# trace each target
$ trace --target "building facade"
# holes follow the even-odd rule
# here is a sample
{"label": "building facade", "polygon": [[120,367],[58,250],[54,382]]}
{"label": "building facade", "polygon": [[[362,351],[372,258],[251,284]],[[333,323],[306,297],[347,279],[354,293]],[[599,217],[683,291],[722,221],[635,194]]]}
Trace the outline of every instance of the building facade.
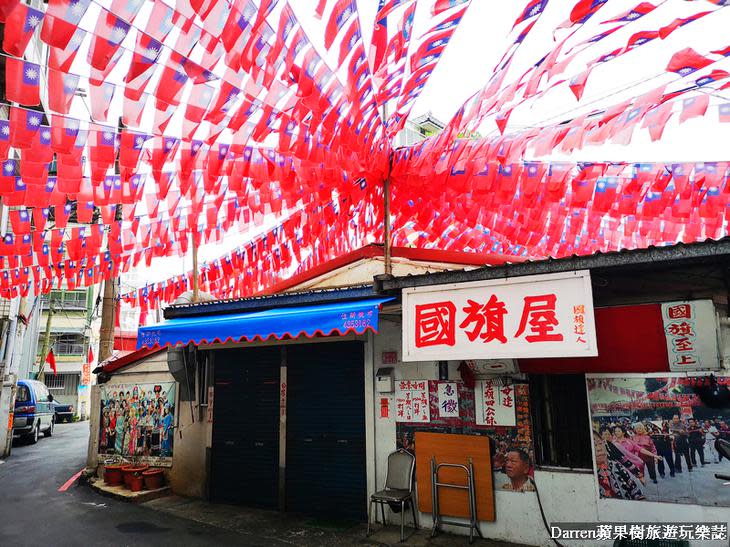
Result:
{"label": "building facade", "polygon": [[31,372],[31,376],[38,376],[41,366],[43,344],[47,329],[50,335],[50,344],[49,349],[53,351],[56,363],[57,372],[53,373],[48,364],[43,362],[44,381],[55,399],[61,403],[73,405],[76,415],[83,419],[88,416],[92,366],[89,362],[89,348],[93,357],[98,337],[98,315],[95,311],[95,291],[93,287],[69,291],[55,290],[41,298],[41,329],[38,335],[37,350],[38,358]]}
{"label": "building facade", "polygon": [[[215,500],[299,512],[364,519],[368,495],[384,485],[388,454],[401,446],[416,453],[420,524],[431,526],[429,462],[433,457],[442,463],[475,463],[478,524],[486,537],[536,545],[553,544],[541,515],[549,522],[728,522],[729,494],[713,473],[730,471],[730,461],[718,457],[714,440],[730,434],[728,302],[724,273],[730,261],[730,240],[690,245],[424,274],[377,278],[375,284],[328,290],[310,285],[306,293],[288,293],[254,299],[178,306],[166,310],[167,323],[140,331],[140,345],[188,347],[185,351],[161,351],[115,369],[106,365],[90,447],[90,466],[117,455],[109,443],[109,417],[126,397],[142,408],[140,393],[155,393],[157,418],[151,430],[138,430],[129,449],[165,461],[173,491]],[[455,517],[465,517],[465,498],[445,499],[441,509]],[[174,443],[166,452],[161,439],[174,430]],[[435,303],[454,313],[430,316]],[[583,541],[561,541],[569,546],[590,544]],[[158,421],[173,411],[167,427]]]}

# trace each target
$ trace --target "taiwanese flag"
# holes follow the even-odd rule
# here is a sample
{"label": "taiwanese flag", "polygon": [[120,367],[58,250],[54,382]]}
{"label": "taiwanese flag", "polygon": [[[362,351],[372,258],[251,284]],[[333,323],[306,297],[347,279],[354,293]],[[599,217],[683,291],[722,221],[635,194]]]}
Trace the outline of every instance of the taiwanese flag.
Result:
{"label": "taiwanese flag", "polygon": [[432,15],[436,16],[448,10],[463,4],[472,1],[470,0],[436,0],[436,1],[432,9]]}
{"label": "taiwanese flag", "polygon": [[193,86],[187,105],[184,117],[188,120],[200,123],[208,108],[209,107],[215,91],[213,87],[205,84],[198,84]]}
{"label": "taiwanese flag", "polygon": [[143,0],[113,0],[110,7],[111,12],[119,16],[130,23],[132,23],[137,15],[143,4]]}
{"label": "taiwanese flag", "polygon": [[114,95],[116,87],[112,82],[103,82],[99,85],[90,80],[89,83],[89,94],[91,106],[91,113],[92,119],[99,121],[106,121],[108,116],[109,107]]}
{"label": "taiwanese flag", "polygon": [[682,111],[679,118],[679,122],[680,124],[695,117],[704,116],[709,105],[709,95],[705,94],[701,94],[690,98],[684,99],[682,103]]}
{"label": "taiwanese flag", "polygon": [[580,100],[583,94],[587,79],[591,73],[592,67],[588,68],[570,80],[569,86],[571,90],[575,96],[577,100]]}
{"label": "taiwanese flag", "polygon": [[22,151],[22,155],[36,162],[43,162],[47,163],[53,160],[53,152],[51,145],[52,136],[50,127],[46,126],[41,126],[36,138],[33,140],[30,148]]}
{"label": "taiwanese flag", "polygon": [[663,134],[664,129],[667,123],[673,114],[672,103],[668,102],[651,110],[645,117],[642,127],[646,127],[648,129],[652,142],[655,142],[659,140]]}
{"label": "taiwanese flag", "polygon": [[267,55],[267,62],[272,66],[276,64],[282,52],[288,41],[289,37],[299,24],[295,15],[288,3],[283,6],[281,11],[278,24],[277,37],[270,49]]}
{"label": "taiwanese flag", "polygon": [[453,35],[454,29],[448,30],[436,33],[431,36],[419,46],[415,53],[411,57],[411,71],[415,72],[420,68],[436,60],[447,45],[451,36]]}
{"label": "taiwanese flag", "polygon": [[11,130],[9,122],[6,120],[0,120],[0,160],[7,159],[8,155],[8,151],[10,146],[10,138]]}
{"label": "taiwanese flag", "polygon": [[632,35],[629,39],[622,53],[624,53],[634,48],[649,42],[659,37],[658,31],[641,31]]}
{"label": "taiwanese flag", "polygon": [[666,68],[667,71],[676,73],[682,76],[685,76],[703,68],[713,63],[711,60],[701,55],[691,48],[686,48],[679,51],[674,54]]}
{"label": "taiwanese flag", "polygon": [[156,62],[159,57],[162,50],[162,44],[150,36],[141,32],[137,32],[137,40],[133,56],[128,73],[125,79],[126,82],[130,82],[139,76],[145,73],[149,68],[154,67]]}
{"label": "taiwanese flag", "polygon": [[541,14],[544,10],[547,5],[548,0],[530,0],[527,5],[522,12],[515,21],[512,28],[513,28],[522,22],[537,16]]}
{"label": "taiwanese flag", "polygon": [[2,169],[0,172],[0,194],[4,195],[14,191],[16,176],[16,169],[17,161],[13,159],[9,159],[2,162]]}
{"label": "taiwanese flag", "polygon": [[156,137],[150,162],[154,171],[160,172],[170,156],[174,156],[179,143],[179,139],[165,136],[166,137]]}
{"label": "taiwanese flag", "polygon": [[48,363],[50,367],[54,374],[57,374],[57,369],[55,357],[52,349],[51,348],[46,357],[44,362]]}
{"label": "taiwanese flag", "polygon": [[602,7],[609,0],[579,0],[572,9],[570,15],[570,21],[573,23],[584,23]]}
{"label": "taiwanese flag", "polygon": [[26,48],[35,30],[43,19],[44,13],[29,6],[23,3],[19,3],[8,17],[5,25],[5,29],[2,47],[9,54],[18,57],[23,57]]}
{"label": "taiwanese flag", "polygon": [[730,103],[724,103],[719,105],[718,109],[719,121],[722,123],[730,123]]}
{"label": "taiwanese flag", "polygon": [[40,78],[40,66],[23,60],[7,57],[6,60],[6,97],[8,101],[14,102],[28,106],[35,106],[40,104],[39,86]]}
{"label": "taiwanese flag", "polygon": [[173,52],[170,57],[170,64],[166,65],[160,77],[155,93],[158,100],[168,105],[176,106],[180,104],[180,96],[183,88],[188,79],[188,77],[181,62],[182,57]]}
{"label": "taiwanese flag", "polygon": [[113,164],[116,158],[117,147],[117,133],[113,128],[94,125],[92,140],[89,150],[90,162],[102,165],[109,165]]}
{"label": "taiwanese flag", "polygon": [[136,168],[138,164],[140,155],[144,147],[146,140],[150,138],[150,135],[123,130],[121,134],[120,144],[119,161],[121,166],[129,168]]}
{"label": "taiwanese flag", "polygon": [[106,69],[114,57],[130,29],[130,24],[112,13],[102,9],[94,31],[94,35],[89,51],[88,60],[91,66],[102,72]]}
{"label": "taiwanese flag", "polygon": [[65,49],[78,29],[78,25],[90,5],[91,0],[49,0],[42,27],[40,36],[43,41],[50,46],[58,48]]}
{"label": "taiwanese flag", "polygon": [[688,24],[709,14],[714,12],[708,11],[698,13],[686,18],[678,18],[673,21],[669,24],[659,29],[659,35],[662,40],[666,39],[669,35],[677,29]]}
{"label": "taiwanese flag", "polygon": [[[2,0],[0,3],[0,22],[4,23],[7,19],[10,14],[15,8],[18,4],[20,0]],[[324,5],[324,0],[322,2]]]}
{"label": "taiwanese flag", "polygon": [[242,9],[237,5],[232,7],[228,15],[228,17],[220,36],[221,41],[227,53],[233,50],[245,30],[256,17],[258,12],[256,7],[251,2],[246,2]]}
{"label": "taiwanese flag", "polygon": [[48,86],[49,90],[48,99],[50,109],[63,114],[68,114],[74,97],[79,85],[80,75],[64,73],[50,68],[48,70]]}
{"label": "taiwanese flag", "polygon": [[163,42],[174,26],[173,19],[174,10],[170,7],[160,0],[154,0],[154,5],[144,32],[159,42]]}
{"label": "taiwanese flag", "polygon": [[13,106],[11,106],[9,119],[10,123],[10,144],[16,148],[29,148],[33,140],[41,125],[43,117],[42,113]]}
{"label": "taiwanese flag", "polygon": [[636,20],[651,12],[657,7],[652,4],[647,2],[642,2],[633,8],[612,19],[604,21],[601,24],[615,23],[620,22],[628,22]]}
{"label": "taiwanese flag", "polygon": [[83,41],[86,35],[85,31],[81,29],[77,29],[76,33],[72,36],[65,48],[49,47],[48,64],[49,67],[63,72],[68,72]]}
{"label": "taiwanese flag", "polygon": [[74,195],[79,192],[83,178],[83,167],[81,163],[74,162],[68,163],[61,161],[57,162],[57,186],[59,191],[66,194]]}
{"label": "taiwanese flag", "polygon": [[205,118],[205,119],[213,124],[218,124],[223,120],[228,112],[235,103],[238,96],[241,92],[241,89],[224,80],[221,85],[215,104],[209,110]]}
{"label": "taiwanese flag", "polygon": [[76,144],[79,133],[79,122],[74,119],[66,118],[62,116],[53,115],[51,121],[51,148],[60,155],[70,154]]}
{"label": "taiwanese flag", "polygon": [[328,50],[339,33],[344,27],[347,22],[357,13],[357,9],[354,0],[338,0],[335,4],[330,15],[325,31],[325,46]]}

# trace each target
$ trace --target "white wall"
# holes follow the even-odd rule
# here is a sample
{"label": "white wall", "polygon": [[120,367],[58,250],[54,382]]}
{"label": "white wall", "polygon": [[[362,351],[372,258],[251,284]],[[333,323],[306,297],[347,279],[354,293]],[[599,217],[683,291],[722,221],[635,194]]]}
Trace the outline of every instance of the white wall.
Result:
{"label": "white wall", "polygon": [[[599,499],[596,482],[593,473],[538,471],[534,475],[548,523],[561,522],[726,522],[730,527],[730,508],[634,501]],[[542,520],[535,492],[524,493],[495,491],[496,522],[481,522],[480,527],[485,537],[532,545],[553,546]],[[437,362],[402,363],[401,330],[400,320],[381,316],[379,334],[373,338],[373,351],[374,371],[383,366],[394,366],[396,379],[439,379]],[[396,425],[394,415],[394,393],[384,394],[375,392],[373,406],[375,430],[376,488],[381,489],[384,485],[388,454],[396,449]],[[394,365],[382,365],[383,351],[397,351],[399,362]],[[724,327],[722,352],[730,361],[730,329]],[[380,418],[380,400],[387,396],[390,406],[389,418]],[[562,544],[572,546],[597,545],[606,546],[607,542],[566,541],[561,539]],[[419,513],[419,524],[430,529],[432,522],[431,514]],[[449,362],[449,379],[458,379],[457,362]],[[459,534],[468,533],[468,528],[447,527],[443,529]],[[692,542],[692,546],[717,546],[718,542]],[[392,512],[387,518],[393,522],[400,522]]]}

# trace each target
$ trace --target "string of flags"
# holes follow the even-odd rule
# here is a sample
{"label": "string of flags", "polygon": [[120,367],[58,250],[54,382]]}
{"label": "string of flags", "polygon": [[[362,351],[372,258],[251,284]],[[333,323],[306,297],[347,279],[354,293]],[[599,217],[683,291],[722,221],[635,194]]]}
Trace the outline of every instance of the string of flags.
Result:
{"label": "string of flags", "polygon": [[[729,2],[717,0],[696,4],[694,13],[679,18],[665,9],[666,1],[642,2],[608,16],[609,0],[571,0],[569,10],[548,0],[522,0],[499,63],[439,134],[415,145],[397,148],[394,143],[461,24],[473,12],[472,0],[378,0],[370,34],[365,32],[356,0],[323,0],[295,10],[288,0],[111,0],[53,0],[38,8],[18,0],[0,0],[0,22],[6,23],[0,63],[4,65],[7,120],[0,120],[0,194],[12,227],[0,243],[0,297],[94,284],[165,256],[186,256],[192,244],[215,244],[273,222],[274,227],[200,269],[200,287],[219,298],[234,298],[268,290],[292,276],[383,237],[383,180],[391,178],[393,238],[396,245],[533,256],[561,256],[720,237],[727,233],[728,207],[727,162],[678,163],[557,162],[549,157],[607,143],[628,145],[640,130],[659,142],[667,125],[700,117],[722,123],[730,122],[730,102],[718,102],[713,95],[730,87],[730,73],[722,68],[730,48],[701,51],[688,46],[676,50],[667,65],[658,70],[656,87],[621,102],[589,109],[582,99],[600,67],[716,16]],[[535,103],[555,89],[568,89],[576,99],[576,112],[524,128],[509,123],[513,110]],[[191,285],[192,271],[120,296],[121,300],[146,312],[175,299]],[[561,24],[551,30],[556,42],[526,70],[515,77],[516,52],[544,22],[544,13],[562,9]],[[601,23],[591,36],[578,33],[588,21]],[[496,129],[484,138],[479,133],[490,122]],[[618,49],[603,45],[623,35]],[[639,30],[637,21],[651,21],[650,28]],[[299,18],[308,9],[306,26]]]}

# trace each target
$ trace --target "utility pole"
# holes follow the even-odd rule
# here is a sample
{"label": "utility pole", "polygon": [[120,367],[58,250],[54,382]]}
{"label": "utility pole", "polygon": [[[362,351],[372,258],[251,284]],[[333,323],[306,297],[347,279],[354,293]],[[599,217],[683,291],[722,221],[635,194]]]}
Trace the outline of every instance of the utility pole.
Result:
{"label": "utility pole", "polygon": [[[98,362],[101,363],[112,356],[114,348],[115,311],[117,292],[117,279],[110,276],[104,282],[102,305],[99,347],[98,356]],[[116,205],[115,220],[121,220],[121,205]],[[107,233],[107,248],[109,251],[109,233]]]}
{"label": "utility pole", "polygon": [[193,302],[199,302],[199,288],[198,265],[198,247],[196,243],[195,233],[191,230],[191,235],[192,243],[191,247],[192,253],[192,263],[193,285]]}
{"label": "utility pole", "polygon": [[[386,276],[392,275],[391,244],[391,218],[390,214],[391,198],[390,188],[393,156],[392,150],[389,150],[389,162],[388,173],[383,182],[384,203],[384,272]],[[384,128],[388,120],[387,106],[387,102],[382,105],[382,121]]]}
{"label": "utility pole", "polygon": [[98,359],[100,363],[111,357],[113,353],[114,337],[114,323],[116,299],[116,279],[110,277],[109,279],[105,280],[104,285],[102,303],[102,311]]}
{"label": "utility pole", "polygon": [[44,382],[44,378],[45,374],[44,370],[46,359],[50,349],[51,329],[52,321],[55,310],[53,300],[49,293],[49,305],[43,342],[41,352],[41,359],[39,367],[38,378],[39,381]]}

